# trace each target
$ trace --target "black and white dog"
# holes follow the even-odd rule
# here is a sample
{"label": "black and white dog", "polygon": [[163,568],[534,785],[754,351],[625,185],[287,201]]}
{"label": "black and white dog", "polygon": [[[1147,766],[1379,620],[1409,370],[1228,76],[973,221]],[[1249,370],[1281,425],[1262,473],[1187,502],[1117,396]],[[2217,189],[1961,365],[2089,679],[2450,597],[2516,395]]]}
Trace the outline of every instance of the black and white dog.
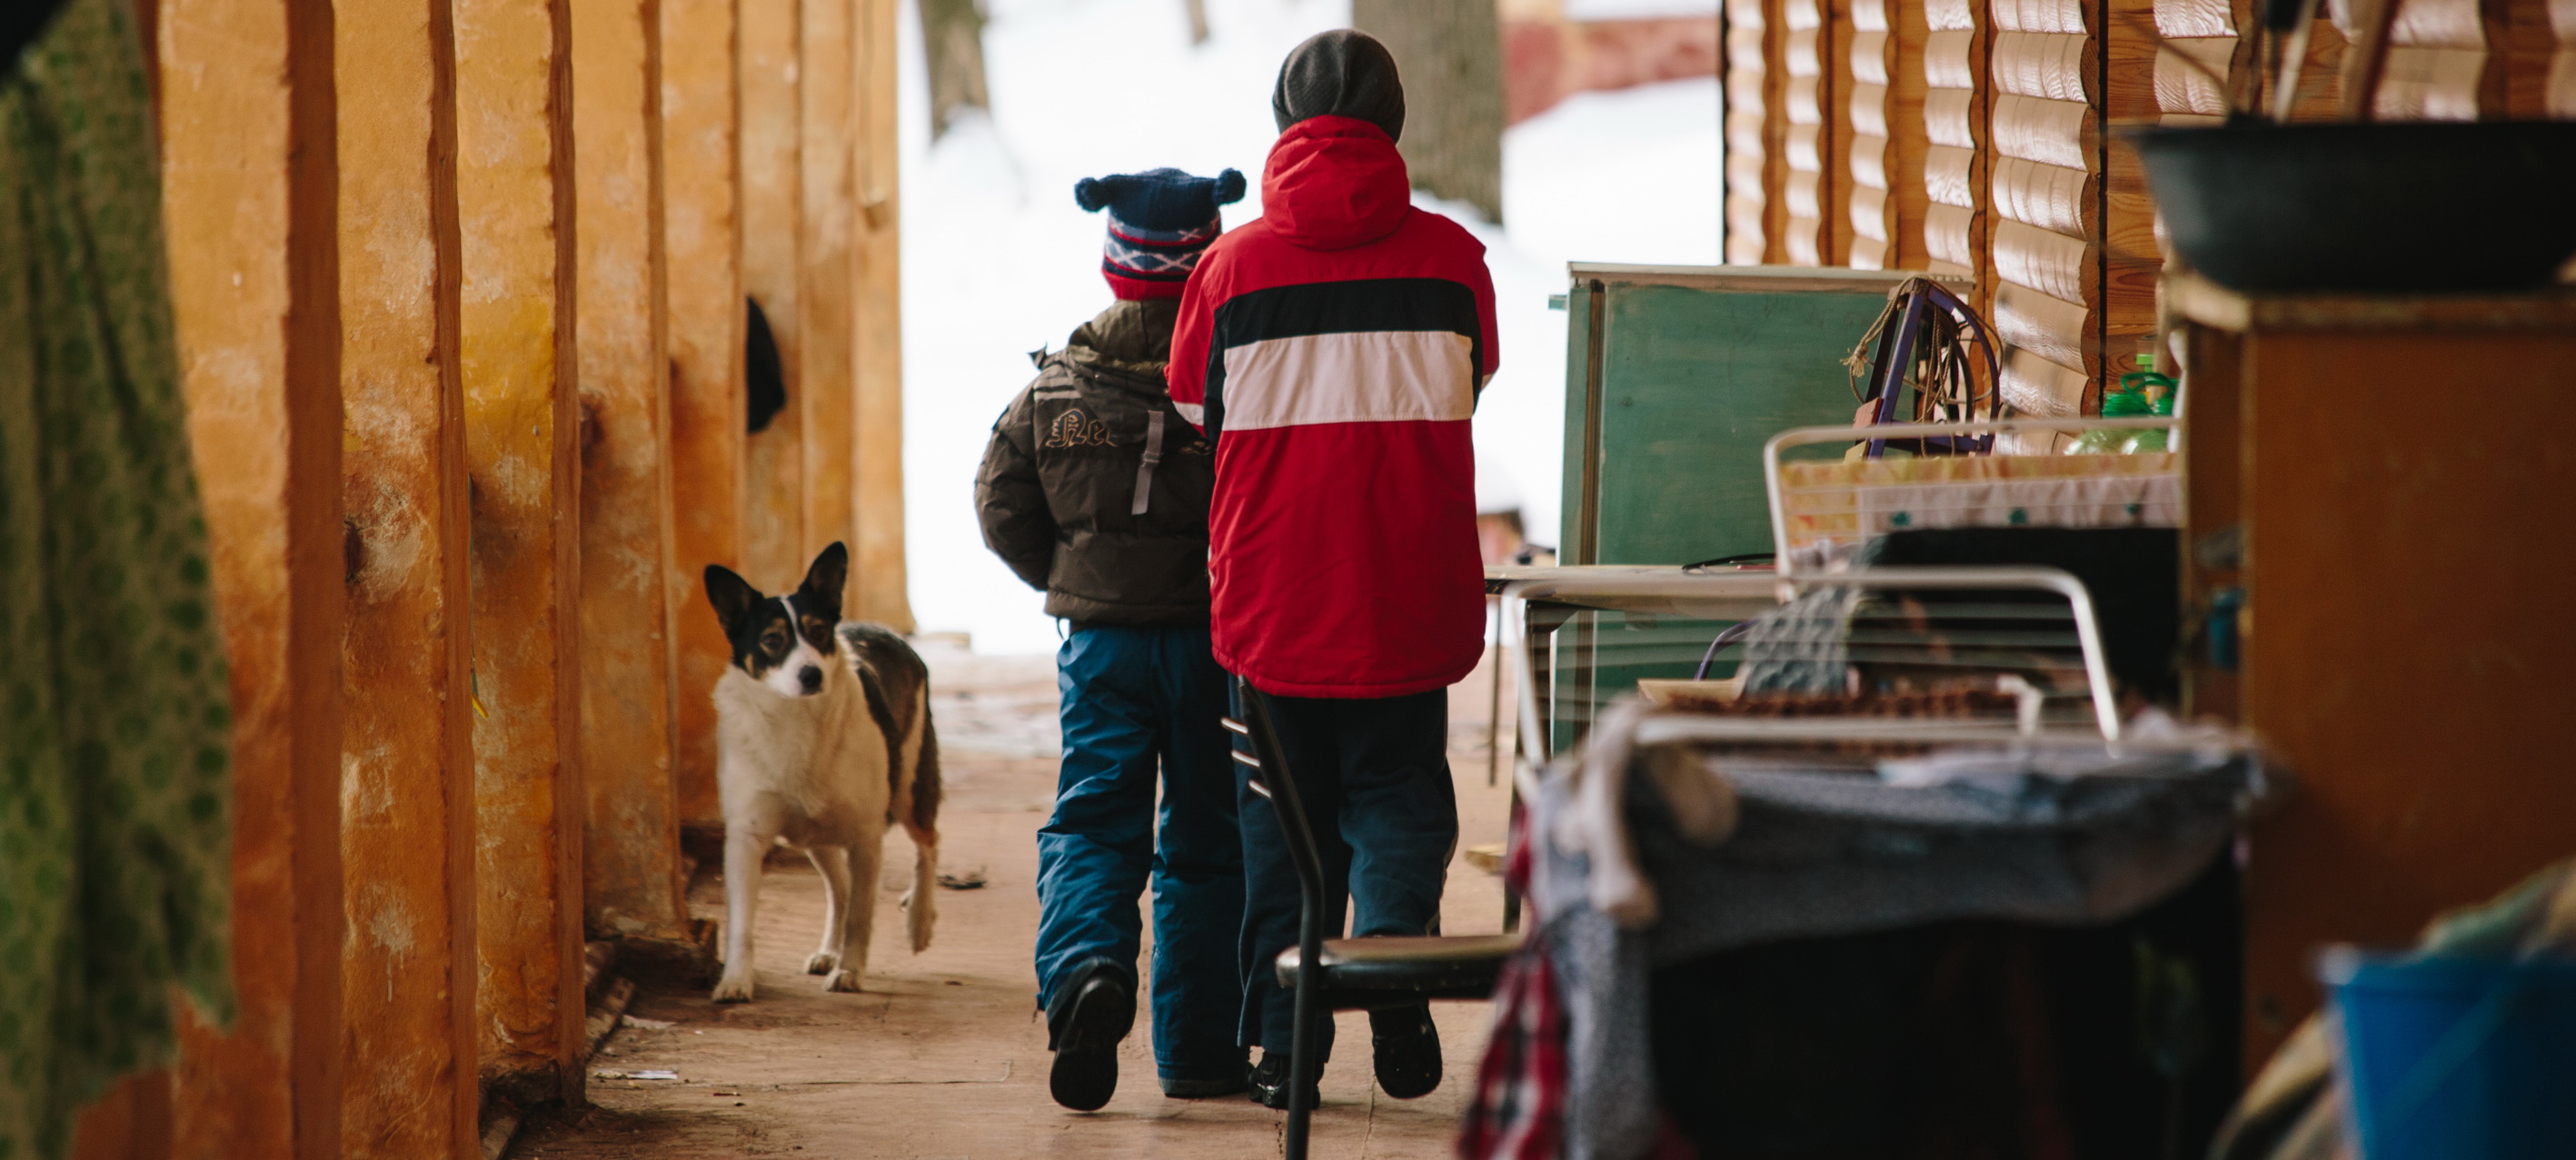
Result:
{"label": "black and white dog", "polygon": [[762,860],[774,843],[806,853],[824,879],[828,904],[820,948],[806,961],[808,973],[827,976],[827,991],[858,992],[865,971],[886,830],[899,821],[918,849],[911,889],[902,897],[914,953],[929,946],[935,919],[937,818],[941,784],[925,662],[898,634],[878,624],[839,621],[849,552],[836,542],[819,554],[795,593],[767,597],[730,569],[710,564],[703,575],[708,597],[731,643],[732,663],[712,692],[719,712],[719,784],[725,824],[726,954],[714,1001],[741,1002],[753,996],[752,932]]}

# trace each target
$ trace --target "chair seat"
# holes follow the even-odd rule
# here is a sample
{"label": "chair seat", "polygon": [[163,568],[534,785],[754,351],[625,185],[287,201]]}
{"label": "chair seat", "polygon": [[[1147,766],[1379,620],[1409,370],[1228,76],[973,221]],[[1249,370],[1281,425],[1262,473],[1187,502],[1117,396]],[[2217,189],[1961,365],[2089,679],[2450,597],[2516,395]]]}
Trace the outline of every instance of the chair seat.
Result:
{"label": "chair seat", "polygon": [[[1373,1006],[1382,1000],[1408,1002],[1429,998],[1478,999],[1490,996],[1506,958],[1523,942],[1521,933],[1477,936],[1391,936],[1323,940],[1318,981],[1333,1008],[1344,1009]],[[1292,946],[1279,955],[1274,966],[1281,987],[1294,988],[1301,968],[1300,950]]]}

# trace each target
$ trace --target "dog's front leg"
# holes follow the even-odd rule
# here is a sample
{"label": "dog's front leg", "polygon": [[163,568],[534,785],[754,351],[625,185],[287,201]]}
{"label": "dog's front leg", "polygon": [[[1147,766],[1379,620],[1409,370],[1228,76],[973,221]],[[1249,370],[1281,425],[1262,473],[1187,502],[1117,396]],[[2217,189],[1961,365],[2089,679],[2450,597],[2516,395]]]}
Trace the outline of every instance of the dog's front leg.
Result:
{"label": "dog's front leg", "polygon": [[814,846],[807,849],[808,856],[822,879],[826,895],[826,913],[819,947],[805,967],[808,974],[829,976],[840,964],[848,919],[851,888],[848,849],[836,846]]}
{"label": "dog's front leg", "polygon": [[745,1002],[754,997],[753,932],[759,881],[766,852],[776,838],[752,828],[729,826],[726,835],[724,874],[727,907],[725,967],[711,997],[717,1003]]}

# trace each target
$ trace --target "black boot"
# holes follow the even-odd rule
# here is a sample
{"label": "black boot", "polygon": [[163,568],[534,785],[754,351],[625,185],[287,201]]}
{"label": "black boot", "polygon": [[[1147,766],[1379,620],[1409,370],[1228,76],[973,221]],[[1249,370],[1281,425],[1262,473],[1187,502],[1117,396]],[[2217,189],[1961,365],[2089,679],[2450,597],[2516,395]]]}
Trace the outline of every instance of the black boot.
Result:
{"label": "black boot", "polygon": [[1092,1111],[1107,1105],[1117,1086],[1116,1046],[1131,1031],[1135,1013],[1133,986],[1126,971],[1107,958],[1094,958],[1077,965],[1062,981],[1048,1003],[1049,1044],[1055,1055],[1050,1074],[1050,1094],[1059,1104],[1073,1110]]}
{"label": "black boot", "polygon": [[1375,1075],[1380,1087],[1393,1099],[1415,1099],[1436,1090],[1442,1080],[1443,1060],[1437,1030],[1426,1005],[1370,1011]]}
{"label": "black boot", "polygon": [[[1289,1053],[1283,1051],[1275,1052],[1265,1050],[1259,1065],[1253,1070],[1249,1080],[1249,1099],[1271,1109],[1285,1110],[1288,1106],[1292,1071]],[[1321,1107],[1320,1090],[1310,1088],[1309,1108]]]}

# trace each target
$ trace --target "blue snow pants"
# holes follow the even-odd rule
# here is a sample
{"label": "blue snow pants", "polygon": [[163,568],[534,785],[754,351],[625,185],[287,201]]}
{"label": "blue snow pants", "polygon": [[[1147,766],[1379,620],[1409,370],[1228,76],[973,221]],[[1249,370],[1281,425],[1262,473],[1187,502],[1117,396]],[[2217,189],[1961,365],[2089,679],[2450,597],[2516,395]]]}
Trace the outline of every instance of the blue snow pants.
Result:
{"label": "blue snow pants", "polygon": [[[1255,693],[1263,698],[1322,855],[1326,892],[1325,937],[1340,937],[1349,903],[1352,936],[1435,934],[1448,861],[1459,837],[1456,798],[1446,755],[1446,690],[1377,699],[1312,699]],[[1238,788],[1248,894],[1241,949],[1245,995],[1239,1028],[1242,1043],[1285,1054],[1292,1047],[1294,994],[1276,983],[1275,959],[1299,940],[1300,884],[1276,815],[1267,799]],[[1333,1027],[1328,1018],[1319,1025],[1321,1052],[1329,1059]]]}
{"label": "blue snow pants", "polygon": [[[1208,629],[1098,626],[1074,628],[1058,654],[1063,755],[1053,815],[1038,834],[1040,921],[1035,954],[1042,1006],[1074,968],[1093,957],[1111,959],[1133,976],[1141,942],[1140,894],[1152,884],[1155,935],[1151,983],[1152,1041],[1160,1075],[1165,1080],[1230,1079],[1242,1076],[1246,1054],[1232,1032],[1243,994],[1236,953],[1245,896],[1235,780],[1222,725],[1231,680],[1212,659]],[[1155,796],[1158,768],[1163,784],[1159,812]]]}

